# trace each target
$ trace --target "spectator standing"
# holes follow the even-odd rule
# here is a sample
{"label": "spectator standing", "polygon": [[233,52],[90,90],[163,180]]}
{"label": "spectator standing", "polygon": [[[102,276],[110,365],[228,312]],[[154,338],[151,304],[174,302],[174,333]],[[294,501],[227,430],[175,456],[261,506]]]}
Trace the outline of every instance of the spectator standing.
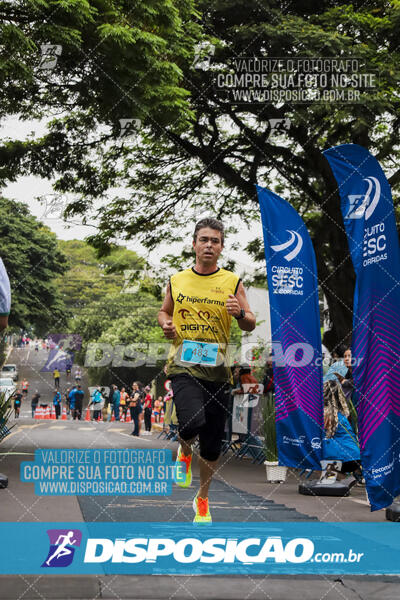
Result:
{"label": "spectator standing", "polygon": [[61,413],[61,403],[62,399],[61,398],[61,394],[57,388],[54,391],[53,403],[55,410],[56,419],[58,420],[59,417]]}
{"label": "spectator standing", "polygon": [[139,386],[139,382],[134,382],[132,386],[132,393],[129,404],[131,417],[132,421],[134,424],[134,429],[130,435],[139,436],[140,434],[140,422],[139,418],[142,411],[142,405],[141,401],[142,397],[142,393]]}
{"label": "spectator standing", "polygon": [[150,434],[152,425],[151,421],[152,411],[152,407],[153,399],[150,393],[150,387],[147,386],[144,391],[146,393],[144,401],[144,412],[145,432]]}
{"label": "spectator standing", "polygon": [[100,386],[96,386],[98,387],[93,391],[90,402],[88,407],[93,406],[93,411],[92,420],[96,422],[101,418],[101,414],[102,408],[104,404],[104,399],[101,393]]}
{"label": "spectator standing", "polygon": [[34,418],[36,409],[40,399],[40,395],[38,392],[38,390],[35,390],[35,394],[33,396],[31,400],[32,418]]}
{"label": "spectator standing", "polygon": [[80,385],[78,385],[75,391],[75,404],[74,419],[77,418],[75,419],[81,420],[84,395],[84,394],[83,390],[82,390]]}
{"label": "spectator standing", "polygon": [[126,417],[128,408],[128,402],[129,394],[126,392],[125,387],[121,387],[120,398],[120,405],[122,414],[123,416],[126,421]]}
{"label": "spectator standing", "polygon": [[71,389],[72,388],[66,388],[65,392],[64,393],[64,400],[66,407],[66,412],[68,416],[70,413],[70,400],[69,396]]}
{"label": "spectator standing", "polygon": [[353,399],[354,385],[352,369],[352,356],[351,349],[347,348],[344,353],[343,362],[347,370],[346,375],[342,378],[338,377],[341,383],[343,391],[345,395],[347,402],[352,401]]}
{"label": "spectator standing", "polygon": [[159,398],[157,398],[154,403],[154,411],[155,423],[159,423],[160,419],[160,413],[162,405],[162,403]]}
{"label": "spectator standing", "polygon": [[77,387],[75,386],[69,391],[68,398],[68,403],[70,412],[72,417],[74,418],[75,408],[75,392],[77,391]]}
{"label": "spectator standing", "polygon": [[117,386],[118,385],[113,385],[113,390],[111,399],[112,403],[112,409],[114,412],[116,422],[120,420],[120,392]]}
{"label": "spectator standing", "polygon": [[274,391],[274,385],[272,360],[269,359],[266,364],[266,366],[264,378],[263,382],[264,390],[263,390],[265,394],[273,393]]}
{"label": "spectator standing", "polygon": [[104,404],[102,408],[103,420],[103,422],[107,422],[109,403],[110,405],[110,399],[109,401],[110,396],[109,389],[104,387],[101,388],[101,393],[104,400]]}

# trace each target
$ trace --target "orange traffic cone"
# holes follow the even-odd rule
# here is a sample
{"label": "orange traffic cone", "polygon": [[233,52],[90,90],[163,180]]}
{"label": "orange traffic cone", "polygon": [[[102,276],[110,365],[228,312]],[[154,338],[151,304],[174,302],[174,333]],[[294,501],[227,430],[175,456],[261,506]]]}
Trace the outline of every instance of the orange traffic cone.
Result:
{"label": "orange traffic cone", "polygon": [[126,420],[127,423],[130,423],[131,421],[131,415],[129,410],[128,409]]}
{"label": "orange traffic cone", "polygon": [[61,420],[67,420],[67,417],[66,408],[67,407],[63,406],[62,411],[62,415]]}
{"label": "orange traffic cone", "polygon": [[42,415],[43,411],[42,407],[37,407],[34,414],[34,419],[42,419]]}
{"label": "orange traffic cone", "polygon": [[86,411],[85,421],[90,421],[91,419],[90,415],[90,411],[89,406]]}
{"label": "orange traffic cone", "polygon": [[47,406],[45,410],[45,414],[43,418],[47,420],[51,419],[50,418],[50,408]]}
{"label": "orange traffic cone", "polygon": [[55,420],[56,418],[55,407],[56,406],[52,405],[51,410],[50,418]]}
{"label": "orange traffic cone", "polygon": [[122,411],[122,413],[120,417],[120,422],[125,422],[125,415]]}

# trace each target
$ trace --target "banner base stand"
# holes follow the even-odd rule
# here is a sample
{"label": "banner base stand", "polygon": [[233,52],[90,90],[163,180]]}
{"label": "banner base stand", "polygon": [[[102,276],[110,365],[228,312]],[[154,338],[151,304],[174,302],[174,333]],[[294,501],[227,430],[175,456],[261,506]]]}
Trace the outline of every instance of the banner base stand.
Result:
{"label": "banner base stand", "polygon": [[8,487],[8,477],[5,475],[1,473],[0,474],[0,489],[3,489]]}
{"label": "banner base stand", "polygon": [[386,516],[386,520],[392,521],[395,522],[400,522],[400,501],[397,501],[387,508],[385,512]]}
{"label": "banner base stand", "polygon": [[350,490],[354,482],[351,482],[347,479],[342,481],[337,481],[333,483],[328,483],[318,480],[314,480],[307,482],[301,483],[298,488],[298,493],[302,495],[315,496],[323,496],[346,497],[350,496]]}

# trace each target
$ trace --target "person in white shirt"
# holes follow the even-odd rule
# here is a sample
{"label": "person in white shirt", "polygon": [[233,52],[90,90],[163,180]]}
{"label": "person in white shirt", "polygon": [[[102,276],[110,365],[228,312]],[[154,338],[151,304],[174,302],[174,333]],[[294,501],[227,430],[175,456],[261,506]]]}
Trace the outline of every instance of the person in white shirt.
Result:
{"label": "person in white shirt", "polygon": [[78,366],[75,368],[74,375],[75,380],[77,383],[81,381],[82,376],[82,372],[80,368]]}

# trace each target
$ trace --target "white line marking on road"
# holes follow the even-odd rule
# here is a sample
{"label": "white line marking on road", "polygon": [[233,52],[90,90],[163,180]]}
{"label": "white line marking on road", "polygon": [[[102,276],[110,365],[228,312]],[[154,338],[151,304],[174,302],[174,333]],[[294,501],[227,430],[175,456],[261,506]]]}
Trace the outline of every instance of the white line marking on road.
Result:
{"label": "white line marking on road", "polygon": [[64,425],[54,425],[50,427],[47,429],[51,429],[55,430],[53,429],[59,430],[64,429],[67,427]]}
{"label": "white line marking on road", "polygon": [[34,456],[36,454],[29,452],[0,452],[0,455],[30,455]]}
{"label": "white line marking on road", "polygon": [[119,433],[119,435],[126,436],[126,437],[130,437],[131,439],[135,439],[146,442],[150,443],[151,440],[146,439],[142,439],[144,438],[140,436],[133,436],[130,434],[123,433]]}
{"label": "white line marking on road", "polygon": [[110,428],[109,427],[108,432],[112,432],[119,433],[124,432],[127,430],[120,428]]}
{"label": "white line marking on road", "polygon": [[365,500],[354,498],[348,497],[347,499],[353,502],[368,506],[370,506],[369,502],[368,502]]}

